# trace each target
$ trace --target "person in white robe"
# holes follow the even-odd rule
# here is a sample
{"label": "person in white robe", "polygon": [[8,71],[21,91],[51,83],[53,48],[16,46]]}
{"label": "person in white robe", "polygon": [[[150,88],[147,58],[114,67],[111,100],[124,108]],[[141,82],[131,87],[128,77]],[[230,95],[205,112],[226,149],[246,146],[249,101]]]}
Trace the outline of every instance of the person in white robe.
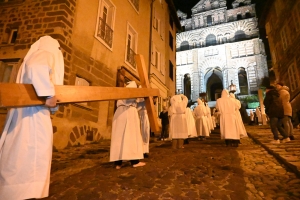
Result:
{"label": "person in white robe", "polygon": [[[144,158],[143,153],[143,143],[140,126],[140,121],[137,109],[137,99],[126,99],[124,100],[117,100],[117,108],[113,118],[111,139],[110,154],[110,162],[115,161],[116,169],[120,169],[122,165],[122,160],[130,160],[132,166],[137,167],[144,166],[146,163],[138,161]],[[130,81],[126,87],[137,88],[135,81]]]}
{"label": "person in white robe", "polygon": [[216,124],[219,128],[220,124],[220,120],[219,113],[217,109],[215,109],[214,114],[214,115],[216,122]]}
{"label": "person in white robe", "polygon": [[254,118],[255,116],[252,110],[250,110],[250,114],[249,118],[250,116],[250,121],[249,125],[253,125],[254,123]]}
{"label": "person in white robe", "polygon": [[144,158],[148,158],[149,156],[149,150],[150,132],[150,124],[148,116],[146,107],[144,98],[138,98],[138,105],[137,107],[139,115],[140,121],[141,131],[143,143],[143,148]]}
{"label": "person in white robe", "polygon": [[234,97],[236,96],[232,93],[230,93],[230,96],[236,104],[237,106],[236,115],[238,130],[239,134],[240,132],[240,137],[243,138],[243,137],[247,137],[247,133],[243,122],[242,119],[239,109],[241,108],[241,104],[239,100]]}
{"label": "person in white robe", "polygon": [[214,130],[214,127],[211,116],[211,110],[209,106],[208,107],[208,103],[206,103],[207,116],[210,129],[210,130]]}
{"label": "person in white robe", "polygon": [[57,100],[55,94],[55,90],[54,85],[62,85],[64,74],[64,60],[58,41],[49,36],[43,36],[33,44],[26,55],[22,64],[19,70],[16,82],[26,84],[32,84],[36,92],[37,96],[46,98],[45,105],[16,108],[10,108],[1,138],[0,143],[0,199],[5,200],[16,200],[38,198],[43,198],[49,195],[50,172],[52,156],[53,138],[53,130],[50,115],[50,107],[54,113]]}
{"label": "person in white robe", "polygon": [[187,128],[188,126],[188,137],[191,138],[197,137],[197,133],[196,129],[195,120],[192,110],[188,107],[187,106],[186,110]]}
{"label": "person in white robe", "polygon": [[174,95],[170,100],[171,106],[169,116],[170,114],[170,134],[169,138],[172,139],[172,148],[184,148],[183,143],[184,139],[188,138],[188,132],[186,114],[185,115],[187,105],[188,103],[188,99],[185,95],[181,94],[177,95]]}
{"label": "person in white robe", "polygon": [[261,125],[262,123],[262,114],[259,107],[256,107],[256,111],[255,111],[257,119],[258,124]]}
{"label": "person in white robe", "polygon": [[226,145],[230,146],[234,146],[236,147],[238,146],[238,142],[240,139],[240,134],[237,127],[238,127],[237,123],[236,114],[237,106],[235,102],[229,96],[229,92],[225,89],[224,88],[221,94],[221,98],[217,99],[216,104],[216,108],[220,113],[220,127],[221,139],[225,139]]}
{"label": "person in white robe", "polygon": [[216,110],[217,109],[213,108],[212,115],[211,116],[214,129],[215,127],[216,129],[216,117],[215,116]]}
{"label": "person in white robe", "polygon": [[207,121],[207,117],[205,117],[206,111],[206,107],[205,107],[203,102],[199,99],[197,99],[198,105],[194,110],[194,114],[196,119],[196,128],[197,134],[200,140],[205,140],[206,137],[209,137],[209,130]]}

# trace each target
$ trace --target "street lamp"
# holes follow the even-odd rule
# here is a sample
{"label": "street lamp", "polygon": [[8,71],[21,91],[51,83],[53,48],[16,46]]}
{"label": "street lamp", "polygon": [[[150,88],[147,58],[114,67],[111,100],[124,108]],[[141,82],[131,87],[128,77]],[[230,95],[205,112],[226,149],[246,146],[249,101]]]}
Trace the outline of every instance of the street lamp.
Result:
{"label": "street lamp", "polygon": [[229,85],[229,92],[232,93],[230,92],[235,93],[236,91],[236,85],[233,84],[233,80],[231,80],[231,85]]}

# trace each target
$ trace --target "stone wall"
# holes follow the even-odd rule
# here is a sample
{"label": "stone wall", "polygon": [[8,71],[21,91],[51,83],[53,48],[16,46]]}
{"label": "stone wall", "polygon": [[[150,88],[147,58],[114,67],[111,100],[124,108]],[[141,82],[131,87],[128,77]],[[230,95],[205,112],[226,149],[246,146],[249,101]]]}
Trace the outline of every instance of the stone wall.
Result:
{"label": "stone wall", "polygon": [[[75,13],[77,4],[76,0],[18,0],[7,2],[0,2],[0,59],[23,59],[32,44],[42,36],[49,35],[58,40],[60,44],[64,58],[65,65],[64,84],[69,85],[74,85],[76,76],[86,78],[92,85],[107,86],[116,86],[116,80],[113,71],[99,61],[92,59],[89,52],[85,52],[81,49],[72,43],[72,36],[74,33],[74,27]],[[85,104],[71,104],[61,105],[58,112],[52,118],[54,133],[54,147],[59,149],[74,145],[83,144],[90,142],[97,141],[110,138],[110,132],[114,108],[114,101],[108,102],[92,102]],[[14,44],[9,44],[8,38],[14,28],[18,30],[17,38]],[[0,127],[4,125],[5,113],[2,114]]]}

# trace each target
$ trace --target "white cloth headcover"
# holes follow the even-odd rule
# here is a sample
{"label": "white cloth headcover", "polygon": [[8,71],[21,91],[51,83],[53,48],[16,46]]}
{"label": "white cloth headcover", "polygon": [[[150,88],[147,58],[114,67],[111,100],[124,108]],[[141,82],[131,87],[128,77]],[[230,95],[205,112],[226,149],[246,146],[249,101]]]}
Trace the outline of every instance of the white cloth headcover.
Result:
{"label": "white cloth headcover", "polygon": [[127,83],[126,87],[129,88],[137,88],[137,85],[135,81],[131,81]]}
{"label": "white cloth headcover", "polygon": [[221,94],[221,98],[224,98],[229,96],[229,94],[228,90],[224,89],[223,89]]}
{"label": "white cloth headcover", "polygon": [[53,66],[50,66],[52,70],[50,76],[53,84],[56,85],[63,85],[64,73],[64,60],[63,55],[60,49],[60,46],[57,40],[52,38],[51,36],[43,36],[37,41],[33,44],[32,44],[30,49],[26,55],[21,66],[20,67],[17,78],[16,82],[21,84],[25,66],[25,65],[27,61],[31,56],[31,55],[39,50],[43,50],[49,52],[53,55],[54,59],[54,61]]}
{"label": "white cloth headcover", "polygon": [[202,105],[203,104],[202,100],[198,98],[197,101],[198,105]]}

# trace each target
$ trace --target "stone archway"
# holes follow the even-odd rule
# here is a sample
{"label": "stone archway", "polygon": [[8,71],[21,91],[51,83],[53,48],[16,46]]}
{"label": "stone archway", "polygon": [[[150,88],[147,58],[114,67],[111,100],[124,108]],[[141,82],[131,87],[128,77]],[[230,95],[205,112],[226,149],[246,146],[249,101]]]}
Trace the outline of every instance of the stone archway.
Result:
{"label": "stone archway", "polygon": [[222,75],[222,72],[216,69],[215,69],[211,71],[213,72],[207,73],[207,75],[210,75],[208,79],[207,80],[206,86],[207,96],[207,101],[216,101],[221,95],[221,93],[223,89],[223,84],[221,79]]}

